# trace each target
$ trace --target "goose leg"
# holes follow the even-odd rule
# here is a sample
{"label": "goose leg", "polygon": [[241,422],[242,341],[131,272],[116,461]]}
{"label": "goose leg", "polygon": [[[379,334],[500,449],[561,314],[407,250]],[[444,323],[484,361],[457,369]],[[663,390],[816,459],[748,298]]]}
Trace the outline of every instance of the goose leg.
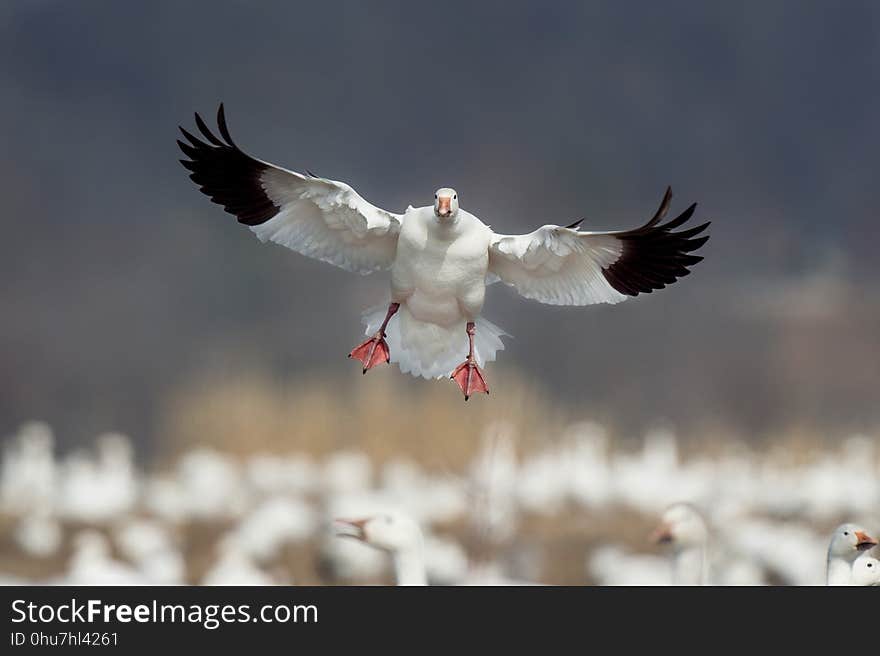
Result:
{"label": "goose leg", "polygon": [[482,372],[478,366],[474,354],[474,346],[475,322],[468,322],[466,328],[469,339],[469,352],[466,360],[453,371],[451,377],[459,386],[463,392],[465,401],[468,400],[471,394],[481,392],[488,394],[489,390]]}
{"label": "goose leg", "polygon": [[347,357],[360,360],[363,365],[362,373],[365,374],[368,370],[376,365],[388,362],[390,358],[390,352],[387,344],[385,340],[385,329],[390,319],[399,310],[399,303],[390,303],[386,316],[381,326],[375,335],[353,349]]}

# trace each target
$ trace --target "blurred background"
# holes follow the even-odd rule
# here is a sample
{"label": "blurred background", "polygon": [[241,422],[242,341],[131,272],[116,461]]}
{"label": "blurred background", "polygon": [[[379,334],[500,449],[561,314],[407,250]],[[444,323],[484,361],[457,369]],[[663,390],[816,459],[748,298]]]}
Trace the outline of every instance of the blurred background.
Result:
{"label": "blurred background", "polygon": [[[0,484],[0,575],[25,580],[63,580],[100,556],[154,581],[202,583],[228,559],[278,583],[385,581],[384,560],[360,572],[369,550],[326,538],[326,521],[342,510],[402,504],[446,553],[448,571],[434,580],[457,581],[451,563],[485,563],[509,576],[558,583],[615,582],[625,558],[642,553],[665,562],[644,539],[665,504],[683,499],[701,504],[719,537],[786,530],[814,556],[835,522],[880,515],[878,373],[880,369],[880,267],[875,256],[880,138],[880,7],[871,2],[757,2],[699,6],[686,2],[483,3],[79,2],[28,0],[0,4],[0,217],[0,434],[4,448]],[[193,110],[211,117],[222,100],[236,141],[256,157],[351,183],[368,201],[394,211],[429,203],[435,187],[456,186],[463,206],[506,234],[586,217],[586,229],[627,229],[650,218],[668,184],[675,192],[673,211],[697,201],[697,219],[714,221],[695,273],[667,290],[614,307],[556,308],[525,301],[500,284],[489,289],[484,315],[515,336],[488,373],[493,395],[463,404],[455,384],[405,378],[389,366],[364,378],[344,356],[361,339],[360,310],[387,300],[386,276],[362,278],[260,242],[196,190],[177,160],[176,127],[191,127]],[[752,583],[821,581],[822,565],[769,564],[754,541],[736,551]],[[161,559],[136,552],[144,541],[173,561],[162,576],[144,572]],[[288,532],[255,548],[280,523]]]}

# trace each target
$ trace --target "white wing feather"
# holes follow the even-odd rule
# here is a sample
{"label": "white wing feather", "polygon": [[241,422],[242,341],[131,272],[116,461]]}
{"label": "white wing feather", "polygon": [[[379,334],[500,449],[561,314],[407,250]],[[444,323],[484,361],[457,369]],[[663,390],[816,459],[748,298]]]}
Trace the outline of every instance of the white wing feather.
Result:
{"label": "white wing feather", "polygon": [[264,223],[250,228],[263,241],[271,241],[307,256],[362,274],[390,267],[394,259],[402,217],[371,205],[347,184],[322,178],[311,178],[273,166],[267,169],[260,178],[267,195],[280,209],[278,214]]}
{"label": "white wing feather", "polygon": [[503,282],[514,287],[521,296],[549,304],[560,305],[585,305],[601,303],[617,303],[628,297],[614,289],[603,276],[602,270],[612,264],[620,257],[622,245],[616,238],[606,235],[580,232],[576,230],[553,225],[546,225],[528,234],[515,236],[499,235],[491,245],[489,267]]}

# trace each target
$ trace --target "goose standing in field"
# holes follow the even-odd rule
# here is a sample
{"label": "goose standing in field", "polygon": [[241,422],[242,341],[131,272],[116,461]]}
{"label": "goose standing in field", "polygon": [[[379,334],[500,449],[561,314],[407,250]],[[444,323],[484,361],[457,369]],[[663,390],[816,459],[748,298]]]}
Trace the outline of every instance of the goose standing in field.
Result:
{"label": "goose standing in field", "polygon": [[360,519],[336,519],[341,528],[338,535],[359,540],[378,549],[388,552],[392,556],[396,583],[401,586],[417,586],[428,585],[424,555],[424,540],[422,532],[417,523],[406,516],[396,513],[385,513]]}
{"label": "goose standing in field", "polygon": [[853,565],[855,560],[878,544],[878,540],[868,534],[864,527],[851,523],[845,523],[835,529],[832,534],[827,553],[826,584],[830,586],[837,585],[848,585],[852,582],[853,574]]}
{"label": "goose standing in field", "polygon": [[708,581],[708,560],[707,556],[708,534],[707,525],[700,512],[688,503],[675,503],[663,513],[661,522],[652,534],[651,538],[654,543],[671,545],[673,551],[672,576],[674,585],[706,585]]}
{"label": "goose standing in field", "polygon": [[858,558],[853,562],[852,571],[851,585],[858,586],[880,586],[880,560],[869,556],[863,556]]}
{"label": "goose standing in field", "polygon": [[396,214],[371,205],[347,184],[307,173],[297,173],[254,158],[241,151],[230,136],[221,103],[217,116],[220,138],[213,133],[197,113],[194,118],[203,140],[180,128],[188,143],[177,141],[188,160],[180,160],[202,192],[251,228],[262,241],[272,241],[298,252],[360,274],[391,269],[391,298],[387,308],[375,309],[364,314],[368,338],[348,355],[361,361],[363,374],[380,363],[396,362],[402,372],[430,379],[450,376],[460,386],[466,401],[471,394],[489,391],[481,368],[503,348],[502,330],[480,316],[487,284],[499,278],[526,298],[557,305],[613,304],[673,283],[703,258],[690,254],[704,244],[708,236],[697,237],[709,223],[674,233],[692,217],[695,205],[663,225],[672,194],[668,188],[654,217],[639,228],[618,232],[586,232],[579,230],[580,219],[566,226],[546,225],[526,235],[498,235],[479,219],[461,208],[456,190],[445,186],[434,193],[433,204]]}

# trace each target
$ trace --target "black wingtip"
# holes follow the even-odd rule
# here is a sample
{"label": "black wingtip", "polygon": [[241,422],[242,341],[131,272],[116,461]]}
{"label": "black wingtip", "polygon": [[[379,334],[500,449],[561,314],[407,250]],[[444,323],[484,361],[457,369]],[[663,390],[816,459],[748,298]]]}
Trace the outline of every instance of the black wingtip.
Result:
{"label": "black wingtip", "polygon": [[196,126],[203,136],[204,141],[180,126],[180,131],[186,141],[177,139],[178,146],[190,160],[180,160],[181,164],[191,172],[189,177],[212,201],[223,206],[225,211],[236,216],[239,222],[251,226],[263,224],[279,213],[280,207],[267,193],[261,182],[261,175],[270,166],[251,157],[239,149],[232,139],[227,126],[224,105],[220,103],[217,112],[217,129],[225,142],[210,129],[199,114],[195,113]]}
{"label": "black wingtip", "polygon": [[218,125],[221,135],[228,145],[233,147],[237,147],[230,135],[228,129],[226,122],[224,105],[221,101],[218,108],[217,119]]}
{"label": "black wingtip", "polygon": [[226,146],[221,140],[216,137],[204,121],[198,112],[194,112],[194,116],[197,127],[203,136],[216,146]]}
{"label": "black wingtip", "polygon": [[661,221],[668,211],[672,197],[672,191],[671,186],[667,186],[660,204],[654,215],[648,223],[643,226],[645,228],[649,228],[655,225]]}
{"label": "black wingtip", "polygon": [[639,228],[615,234],[623,243],[622,253],[618,260],[602,270],[607,282],[621,294],[632,296],[664,288],[690,273],[688,268],[702,261],[702,257],[689,254],[699,249],[708,241],[709,235],[698,236],[712,223],[708,222],[676,232],[673,230],[685,224],[694,214],[697,204],[693,203],[675,218],[664,224],[659,223],[668,210],[672,194],[669,186],[659,207],[652,220]]}
{"label": "black wingtip", "polygon": [[179,126],[179,128],[184,137],[189,141],[192,146],[198,148],[206,145],[200,140],[185,129]]}

